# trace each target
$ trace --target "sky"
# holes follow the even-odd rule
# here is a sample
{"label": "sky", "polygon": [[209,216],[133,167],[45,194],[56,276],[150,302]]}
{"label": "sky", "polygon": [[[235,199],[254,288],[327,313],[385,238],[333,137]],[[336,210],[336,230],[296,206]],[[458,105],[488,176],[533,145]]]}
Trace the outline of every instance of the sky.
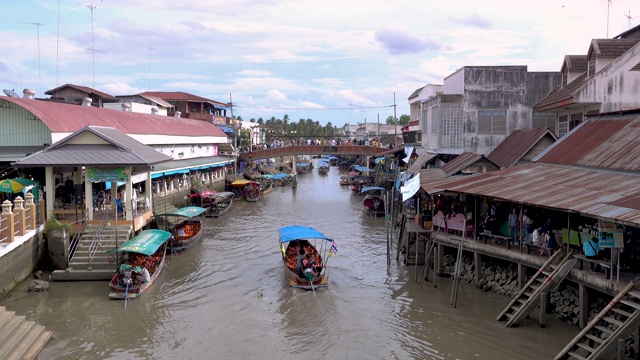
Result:
{"label": "sky", "polygon": [[225,103],[233,102],[234,115],[245,119],[289,116],[290,120],[308,119],[336,126],[366,122],[384,122],[390,116],[409,114],[408,97],[417,89],[428,84],[443,84],[444,78],[464,66],[527,65],[529,71],[559,71],[565,54],[587,54],[591,39],[613,37],[640,23],[640,0],[437,0],[379,0],[80,0],[3,0],[0,27],[0,89],[14,89],[20,96],[24,87],[36,90],[36,97],[49,97],[43,92],[67,83],[86,86],[114,95],[129,95],[145,91],[183,91]]}

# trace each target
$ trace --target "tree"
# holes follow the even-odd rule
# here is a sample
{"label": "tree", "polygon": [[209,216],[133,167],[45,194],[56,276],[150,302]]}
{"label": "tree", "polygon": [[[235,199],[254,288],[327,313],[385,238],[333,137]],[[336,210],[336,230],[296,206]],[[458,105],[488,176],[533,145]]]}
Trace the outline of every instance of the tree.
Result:
{"label": "tree", "polygon": [[[405,114],[404,114],[400,116],[397,122],[397,124],[401,125],[405,125],[409,123],[410,119],[410,116]],[[386,119],[386,124],[391,125],[395,124],[394,123],[393,116],[388,116]]]}

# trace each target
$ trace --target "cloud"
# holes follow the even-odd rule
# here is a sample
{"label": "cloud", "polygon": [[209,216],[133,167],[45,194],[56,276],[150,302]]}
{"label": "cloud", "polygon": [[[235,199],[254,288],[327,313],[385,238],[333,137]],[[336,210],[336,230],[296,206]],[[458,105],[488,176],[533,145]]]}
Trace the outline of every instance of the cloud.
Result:
{"label": "cloud", "polygon": [[404,28],[390,27],[385,27],[375,31],[375,39],[385,47],[390,54],[418,53],[427,50],[439,50],[442,46],[436,41],[426,38],[422,38],[408,29]]}
{"label": "cloud", "polygon": [[485,17],[479,16],[476,12],[466,17],[458,19],[450,18],[451,21],[464,25],[484,29],[489,29],[492,27],[492,23],[491,19]]}
{"label": "cloud", "polygon": [[137,88],[124,83],[110,83],[108,84],[101,85],[101,89],[105,92],[116,96],[121,95],[128,95],[137,94],[143,91]]}

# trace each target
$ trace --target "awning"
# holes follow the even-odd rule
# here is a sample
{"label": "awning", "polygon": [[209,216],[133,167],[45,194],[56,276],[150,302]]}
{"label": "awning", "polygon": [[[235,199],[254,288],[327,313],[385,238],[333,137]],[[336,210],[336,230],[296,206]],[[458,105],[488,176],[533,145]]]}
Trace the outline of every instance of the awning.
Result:
{"label": "awning", "polygon": [[211,168],[222,167],[233,163],[233,161],[226,157],[218,156],[214,156],[212,157],[193,158],[191,159],[175,160],[162,163],[155,165],[151,175],[152,179],[167,175],[184,174],[188,173],[191,171],[203,170]]}
{"label": "awning", "polygon": [[640,206],[628,207],[621,200],[640,197],[640,174],[607,171],[541,163],[532,163],[497,171],[474,175],[458,176],[422,184],[422,189],[431,194],[447,191],[487,196],[513,202],[538,206],[564,211],[576,212],[587,216],[610,220],[635,226],[640,225]]}
{"label": "awning", "polygon": [[217,143],[218,149],[218,154],[220,155],[224,153],[226,154],[230,154],[234,153],[234,149],[233,144],[229,143],[219,143],[218,145]]}
{"label": "awning", "polygon": [[415,161],[409,168],[407,172],[414,174],[418,173],[424,164],[430,161],[435,158],[437,154],[426,152],[422,152]]}

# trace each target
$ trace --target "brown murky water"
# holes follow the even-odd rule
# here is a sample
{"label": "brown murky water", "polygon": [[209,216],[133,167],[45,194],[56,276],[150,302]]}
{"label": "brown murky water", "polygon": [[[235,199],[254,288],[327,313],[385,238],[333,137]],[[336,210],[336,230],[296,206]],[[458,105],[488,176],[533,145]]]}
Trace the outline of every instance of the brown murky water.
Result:
{"label": "brown murky water", "polygon": [[[390,269],[386,265],[386,233],[383,219],[367,217],[362,211],[361,198],[338,184],[339,174],[335,167],[327,176],[311,173],[299,176],[298,189],[276,188],[256,203],[237,202],[222,218],[206,220],[206,232],[202,242],[182,255],[168,258],[162,274],[150,290],[137,299],[125,303],[108,299],[108,282],[53,283],[48,293],[26,294],[26,281],[0,302],[4,306],[55,331],[55,337],[42,352],[38,359],[410,359],[552,359],[578,332],[577,328],[551,318],[544,330],[529,319],[520,328],[508,329],[494,320],[509,299],[464,284],[460,286],[457,308],[450,307],[451,282],[444,279],[436,290],[431,282],[414,283],[414,267],[406,268],[393,260]],[[335,238],[339,247],[339,254],[331,259],[330,287],[314,292],[288,288],[282,274],[277,235],[279,227],[292,224],[310,225]]]}

